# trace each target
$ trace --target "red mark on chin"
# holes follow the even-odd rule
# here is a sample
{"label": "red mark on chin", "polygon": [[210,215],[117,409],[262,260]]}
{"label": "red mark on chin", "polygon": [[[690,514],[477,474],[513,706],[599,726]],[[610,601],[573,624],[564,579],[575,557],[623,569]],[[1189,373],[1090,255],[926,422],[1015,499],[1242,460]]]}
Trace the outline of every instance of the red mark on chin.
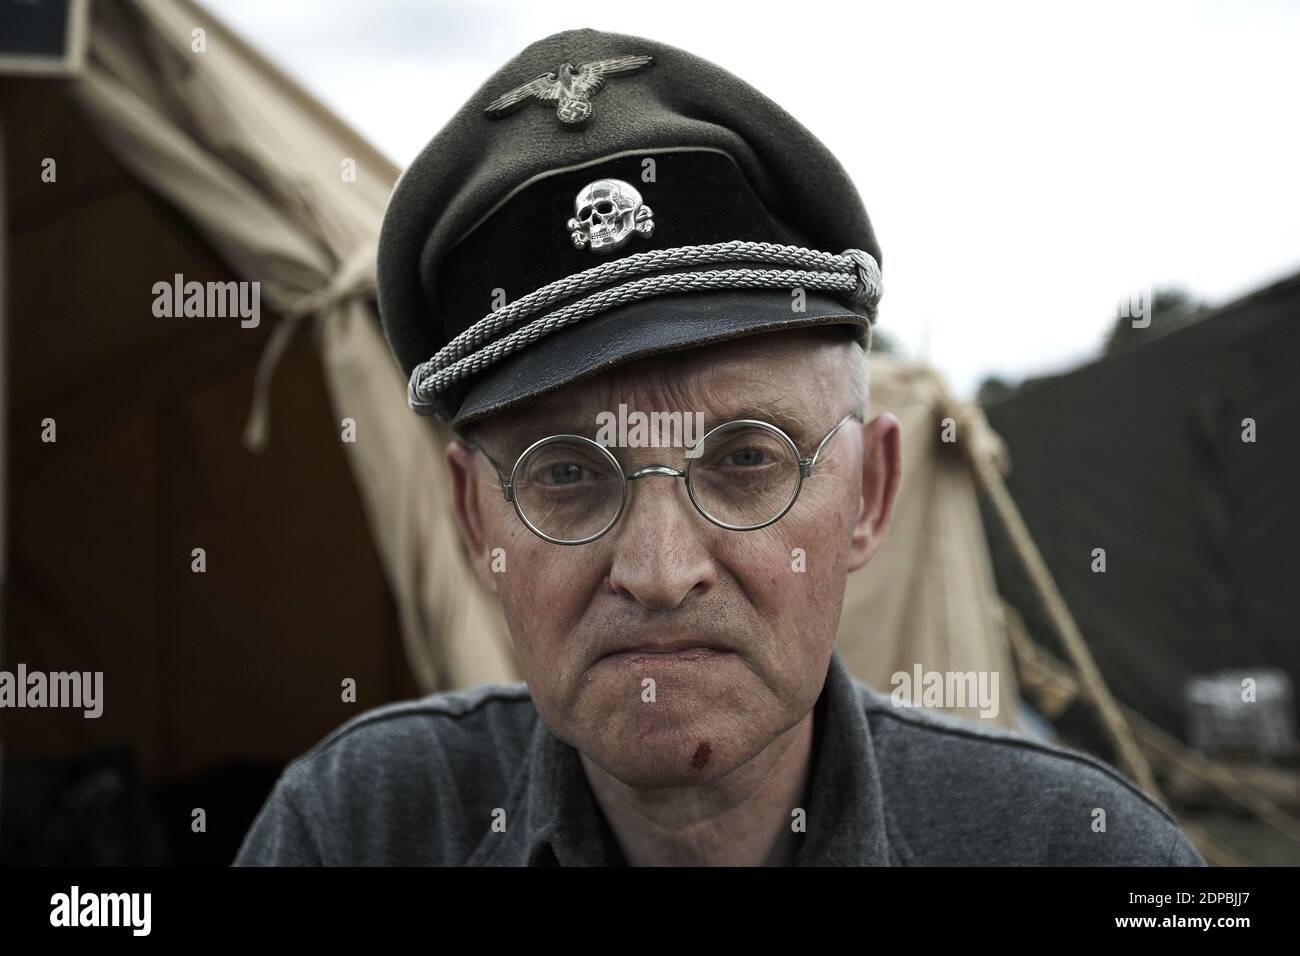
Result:
{"label": "red mark on chin", "polygon": [[711,757],[712,749],[708,741],[702,741],[698,746],[692,758],[691,763],[692,768],[696,770],[700,770],[707,764]]}

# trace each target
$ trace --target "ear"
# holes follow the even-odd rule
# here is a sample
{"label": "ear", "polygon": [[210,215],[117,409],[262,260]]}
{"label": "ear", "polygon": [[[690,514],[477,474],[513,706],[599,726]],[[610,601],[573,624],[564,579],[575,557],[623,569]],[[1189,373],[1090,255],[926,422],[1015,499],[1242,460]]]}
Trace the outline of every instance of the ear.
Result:
{"label": "ear", "polygon": [[863,567],[873,559],[883,544],[891,522],[893,507],[901,476],[900,428],[897,420],[891,413],[883,413],[862,426],[862,479],[858,517],[852,530],[848,566],[850,572]]}
{"label": "ear", "polygon": [[484,480],[479,469],[481,462],[475,451],[459,440],[454,440],[447,446],[446,459],[450,472],[455,519],[473,568],[481,583],[492,593],[497,593],[498,586],[497,577],[490,569],[491,554],[484,522],[484,515],[480,507],[480,490],[500,489],[494,475],[490,483]]}

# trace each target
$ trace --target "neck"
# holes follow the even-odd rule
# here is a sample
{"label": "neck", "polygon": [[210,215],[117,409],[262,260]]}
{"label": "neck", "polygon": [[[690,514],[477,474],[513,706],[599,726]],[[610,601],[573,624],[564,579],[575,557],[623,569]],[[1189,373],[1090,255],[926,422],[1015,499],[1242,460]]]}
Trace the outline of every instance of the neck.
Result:
{"label": "neck", "polygon": [[717,781],[699,786],[642,790],[627,786],[592,763],[584,754],[581,759],[589,783],[629,862],[635,866],[693,865],[714,866],[791,865],[799,848],[792,827],[792,810],[804,806],[811,766],[813,712],[809,712],[802,721],[781,735],[751,760]]}

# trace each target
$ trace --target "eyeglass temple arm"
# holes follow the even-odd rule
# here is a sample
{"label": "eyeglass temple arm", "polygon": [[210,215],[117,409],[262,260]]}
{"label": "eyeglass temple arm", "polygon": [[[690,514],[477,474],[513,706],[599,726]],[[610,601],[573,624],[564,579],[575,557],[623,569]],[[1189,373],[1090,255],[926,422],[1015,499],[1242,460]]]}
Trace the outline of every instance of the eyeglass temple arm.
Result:
{"label": "eyeglass temple arm", "polygon": [[863,416],[857,412],[851,412],[842,418],[821,441],[811,457],[806,459],[800,459],[800,469],[804,478],[809,477],[822,451],[838,431],[850,420],[863,421]]}
{"label": "eyeglass temple arm", "polygon": [[465,435],[457,434],[457,439],[466,446],[482,454],[489,462],[496,472],[504,497],[507,502],[513,501],[513,491],[510,479],[504,477],[502,469],[495,459],[481,446]]}

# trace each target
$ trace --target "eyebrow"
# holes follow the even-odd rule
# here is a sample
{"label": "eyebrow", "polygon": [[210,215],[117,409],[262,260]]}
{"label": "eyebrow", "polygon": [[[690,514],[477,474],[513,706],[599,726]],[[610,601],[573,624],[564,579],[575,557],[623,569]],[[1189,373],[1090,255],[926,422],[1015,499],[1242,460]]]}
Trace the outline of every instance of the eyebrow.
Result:
{"label": "eyebrow", "polygon": [[764,401],[746,403],[717,418],[715,424],[738,419],[756,419],[775,425],[787,434],[803,452],[808,450],[803,447],[809,436],[809,427],[806,421],[795,412],[781,403]]}

